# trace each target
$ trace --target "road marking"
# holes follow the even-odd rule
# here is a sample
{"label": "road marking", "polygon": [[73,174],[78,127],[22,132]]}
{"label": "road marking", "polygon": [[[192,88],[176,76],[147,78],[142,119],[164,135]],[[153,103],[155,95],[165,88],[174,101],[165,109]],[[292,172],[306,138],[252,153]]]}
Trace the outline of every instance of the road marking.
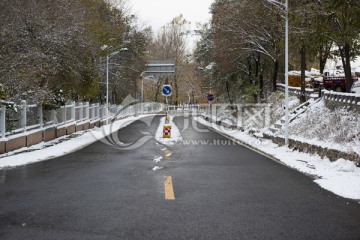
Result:
{"label": "road marking", "polygon": [[171,151],[166,148],[165,149],[163,153],[164,157],[165,160],[169,158],[172,154]]}
{"label": "road marking", "polygon": [[174,191],[173,189],[172,178],[171,176],[167,176],[165,177],[164,178],[165,195],[165,200],[175,200]]}

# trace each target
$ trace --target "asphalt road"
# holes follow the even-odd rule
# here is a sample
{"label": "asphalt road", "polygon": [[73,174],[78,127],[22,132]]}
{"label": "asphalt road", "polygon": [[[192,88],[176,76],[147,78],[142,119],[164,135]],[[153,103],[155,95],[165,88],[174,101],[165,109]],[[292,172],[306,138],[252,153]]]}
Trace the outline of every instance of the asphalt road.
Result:
{"label": "asphalt road", "polygon": [[[175,122],[181,130],[184,140],[194,140],[203,142],[182,142],[166,148],[152,139],[148,140],[139,148],[127,150],[109,145],[99,141],[79,151],[59,158],[12,169],[0,171],[0,239],[40,240],[45,239],[87,240],[100,239],[212,239],[360,239],[360,203],[338,197],[315,184],[310,178],[273,161],[246,148],[234,144],[222,136],[201,126],[193,126],[191,120],[178,117]],[[122,144],[132,143],[136,142],[148,133],[154,135],[159,122],[159,116],[152,118],[150,126],[142,121],[138,121],[119,131],[118,135]],[[162,160],[156,164],[153,159],[163,156]]]}

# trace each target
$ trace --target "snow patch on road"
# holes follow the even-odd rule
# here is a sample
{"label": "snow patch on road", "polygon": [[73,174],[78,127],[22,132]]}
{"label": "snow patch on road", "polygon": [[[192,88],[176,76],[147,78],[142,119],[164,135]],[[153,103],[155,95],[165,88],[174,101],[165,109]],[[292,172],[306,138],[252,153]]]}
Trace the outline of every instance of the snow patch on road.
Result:
{"label": "snow patch on road", "polygon": [[163,158],[164,157],[159,156],[161,157],[156,157],[153,161],[156,163],[160,162]]}
{"label": "snow patch on road", "polygon": [[163,169],[163,167],[156,166],[151,170],[155,171]]}
{"label": "snow patch on road", "polygon": [[176,142],[181,141],[182,141],[182,137],[179,130],[175,124],[173,122],[173,116],[171,116],[170,119],[169,124],[166,124],[167,125],[171,125],[171,138],[163,138],[163,126],[165,125],[165,121],[165,117],[164,117],[160,119],[160,123],[155,136],[156,140],[161,143],[165,145],[170,146],[174,145]]}

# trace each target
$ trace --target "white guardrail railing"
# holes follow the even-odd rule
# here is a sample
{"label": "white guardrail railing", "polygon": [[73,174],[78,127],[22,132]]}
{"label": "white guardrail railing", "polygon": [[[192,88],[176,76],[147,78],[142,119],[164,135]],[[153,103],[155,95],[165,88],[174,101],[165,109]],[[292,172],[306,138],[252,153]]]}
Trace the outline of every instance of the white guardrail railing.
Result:
{"label": "white guardrail railing", "polygon": [[171,105],[167,106],[167,110],[170,111],[180,112],[184,111],[184,112],[188,111],[193,112],[193,111],[197,112],[202,110],[203,108],[209,106],[206,104],[186,104],[182,105]]}
{"label": "white guardrail railing", "polygon": [[42,105],[30,104],[23,100],[21,104],[14,107],[17,110],[11,109],[7,109],[5,104],[0,104],[0,139],[4,139],[9,136],[25,133],[28,131],[37,129],[41,130],[50,127],[59,127],[70,124],[76,124],[86,122],[106,121],[106,119],[118,118],[122,118],[139,114],[146,114],[157,113],[167,111],[174,113],[195,112],[207,111],[208,105],[173,105],[167,105],[160,103],[146,103],[126,106],[116,105],[109,105],[107,117],[106,105],[101,105],[98,103],[91,104],[88,102],[70,102],[57,109],[49,110],[44,109]]}
{"label": "white guardrail railing", "polygon": [[9,136],[25,132],[36,129],[43,129],[49,127],[57,127],[69,124],[75,124],[83,122],[90,122],[101,121],[113,118],[122,118],[135,115],[136,113],[140,114],[144,113],[144,114],[160,112],[165,109],[165,104],[151,103],[133,105],[124,107],[120,105],[109,105],[108,115],[107,117],[106,105],[101,105],[98,103],[91,104],[88,102],[71,102],[57,109],[49,110],[44,109],[42,105],[30,104],[23,100],[21,104],[16,106],[15,109],[7,109],[5,104],[0,104],[0,138],[4,139]]}
{"label": "white guardrail railing", "polygon": [[[293,87],[289,86],[288,89],[290,94],[299,95],[301,95],[301,87]],[[314,93],[314,89],[310,88],[305,88],[306,95],[309,95]],[[277,89],[280,90],[285,91],[285,89],[286,85],[284,84],[279,84],[278,82],[277,87]]]}
{"label": "white guardrail railing", "polygon": [[345,107],[350,107],[350,108],[359,112],[360,112],[360,94],[352,93],[335,92],[331,91],[323,90],[322,93],[324,97],[327,104],[329,104],[331,102],[338,106]]}
{"label": "white guardrail railing", "polygon": [[[321,90],[321,96],[323,96],[328,106],[331,102],[332,103],[337,106],[342,107],[347,107],[352,109],[353,110],[360,112],[360,94],[339,92],[329,91],[325,89]],[[299,95],[301,94],[301,89],[298,87],[289,87],[289,93],[300,96]],[[313,89],[306,89],[306,94],[309,96],[314,96],[315,93]],[[277,89],[280,90],[284,91],[285,89],[285,85],[283,84],[277,84]]]}

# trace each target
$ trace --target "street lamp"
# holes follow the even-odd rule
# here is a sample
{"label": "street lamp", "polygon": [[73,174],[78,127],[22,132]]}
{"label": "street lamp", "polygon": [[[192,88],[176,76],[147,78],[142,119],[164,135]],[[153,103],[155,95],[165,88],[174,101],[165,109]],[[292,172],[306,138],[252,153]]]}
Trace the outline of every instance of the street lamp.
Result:
{"label": "street lamp", "polygon": [[143,100],[144,96],[144,79],[143,75],[144,73],[143,71],[140,75],[142,81],[141,90],[141,94],[140,105],[140,109],[142,115],[143,113],[143,102],[144,98]]}
{"label": "street lamp", "polygon": [[106,66],[106,126],[108,123],[109,114],[108,116],[109,111],[108,106],[109,108],[109,59],[113,56],[117,54],[121,51],[128,51],[128,49],[126,48],[122,48],[118,51],[116,51],[108,55],[107,54],[106,61],[107,59]]}
{"label": "street lamp", "polygon": [[285,3],[285,145],[288,146],[289,144],[289,105],[288,86],[288,0],[286,0]]}
{"label": "street lamp", "polygon": [[142,80],[141,95],[141,114],[143,114],[143,110],[144,96],[144,78],[148,79],[152,79],[155,77],[151,76],[144,77],[145,73],[145,71],[143,71],[140,75],[140,76]]}
{"label": "street lamp", "polygon": [[[140,77],[142,81],[141,90],[140,108],[141,115],[142,113],[143,115],[143,99],[144,83],[143,85],[144,76],[145,72],[142,72],[141,73],[139,77]],[[139,116],[138,115],[137,100],[138,102],[137,95],[137,79],[135,79],[135,117]],[[132,68],[128,67],[130,69],[137,72],[141,72]]]}

